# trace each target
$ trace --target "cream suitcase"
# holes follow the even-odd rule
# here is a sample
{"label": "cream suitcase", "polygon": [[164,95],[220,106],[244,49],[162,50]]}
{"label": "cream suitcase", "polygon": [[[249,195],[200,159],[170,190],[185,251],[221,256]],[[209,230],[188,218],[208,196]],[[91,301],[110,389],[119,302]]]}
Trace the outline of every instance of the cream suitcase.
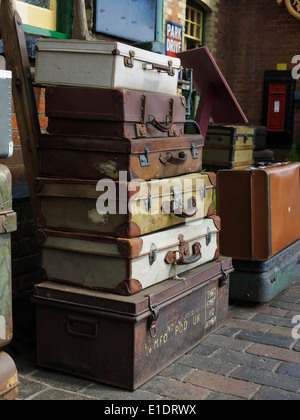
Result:
{"label": "cream suitcase", "polygon": [[96,290],[104,290],[123,295],[131,295],[171,277],[178,279],[184,272],[219,258],[219,241],[220,219],[217,215],[212,217],[199,220],[140,237],[131,239],[102,237],[95,235],[88,235],[47,230],[39,230],[38,239],[41,251],[41,261],[44,280],[49,280]]}
{"label": "cream suitcase", "polygon": [[117,42],[39,39],[35,42],[37,51],[35,81],[38,83],[58,85],[81,86],[86,86],[100,88],[122,88],[156,93],[176,95],[177,91],[178,77],[181,63],[179,59],[151,52]]}

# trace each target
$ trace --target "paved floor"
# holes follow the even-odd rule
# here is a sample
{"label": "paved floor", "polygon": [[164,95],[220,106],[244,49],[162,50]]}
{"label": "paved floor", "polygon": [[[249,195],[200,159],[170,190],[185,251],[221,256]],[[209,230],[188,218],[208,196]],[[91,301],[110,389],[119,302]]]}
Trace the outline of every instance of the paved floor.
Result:
{"label": "paved floor", "polygon": [[[300,400],[300,279],[267,305],[244,305],[236,303],[230,306],[230,316],[224,327],[206,339],[194,349],[135,392],[131,393],[67,375],[38,368],[35,364],[34,353],[25,352],[18,355],[11,352],[17,366],[20,382],[18,400],[146,400],[150,401],[167,400],[277,400]],[[293,318],[299,316],[297,324],[292,324]]]}

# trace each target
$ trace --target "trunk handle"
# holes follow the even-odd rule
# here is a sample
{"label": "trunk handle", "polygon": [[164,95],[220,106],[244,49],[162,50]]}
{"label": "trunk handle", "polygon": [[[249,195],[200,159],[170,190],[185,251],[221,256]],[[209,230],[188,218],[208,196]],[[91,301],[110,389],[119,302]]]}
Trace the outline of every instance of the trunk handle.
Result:
{"label": "trunk handle", "polygon": [[175,216],[186,219],[187,218],[191,218],[195,216],[198,212],[197,203],[196,199],[193,197],[189,200],[188,209],[186,210],[178,206],[178,202],[175,200],[170,201],[172,202],[164,202],[162,205],[162,210],[164,214],[171,214],[171,213]]}
{"label": "trunk handle", "polygon": [[[180,250],[168,252],[165,258],[165,262],[168,264],[182,265],[186,265],[193,264],[199,261],[202,257],[201,248],[201,244],[197,242],[193,246],[193,254],[191,257],[187,258],[185,257],[183,252],[179,251]],[[180,257],[178,260],[176,257],[177,253],[179,253]]]}

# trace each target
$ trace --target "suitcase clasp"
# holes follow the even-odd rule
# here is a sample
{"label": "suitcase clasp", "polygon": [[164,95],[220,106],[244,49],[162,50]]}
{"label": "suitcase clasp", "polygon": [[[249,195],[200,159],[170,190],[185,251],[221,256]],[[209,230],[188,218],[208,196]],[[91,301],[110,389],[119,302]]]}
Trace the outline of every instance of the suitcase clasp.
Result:
{"label": "suitcase clasp", "polygon": [[150,166],[150,155],[149,157],[150,152],[150,148],[148,147],[145,148],[145,152],[144,154],[139,156],[140,163],[141,167],[146,167]]}
{"label": "suitcase clasp", "polygon": [[151,312],[151,315],[149,319],[149,326],[150,334],[152,338],[155,338],[157,334],[157,324],[159,317],[160,314],[159,305],[157,304],[154,305],[152,302],[152,296],[149,296],[149,308]]}
{"label": "suitcase clasp", "polygon": [[133,51],[129,51],[129,55],[131,56],[127,57],[124,57],[124,63],[125,67],[132,68],[134,67],[134,62],[135,52]]}

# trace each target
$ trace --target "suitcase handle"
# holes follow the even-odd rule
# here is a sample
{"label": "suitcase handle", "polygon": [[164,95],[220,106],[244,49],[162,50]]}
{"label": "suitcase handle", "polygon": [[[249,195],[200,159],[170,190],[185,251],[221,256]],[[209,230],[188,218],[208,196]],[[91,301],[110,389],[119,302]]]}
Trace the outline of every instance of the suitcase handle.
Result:
{"label": "suitcase handle", "polygon": [[178,204],[174,199],[170,202],[164,202],[162,205],[162,210],[164,214],[172,214],[180,218],[190,218],[194,216],[195,216],[198,211],[196,199],[193,196],[189,201],[189,207],[186,211],[184,208],[179,209]]}
{"label": "suitcase handle", "polygon": [[166,66],[162,65],[153,63],[147,63],[142,66],[144,70],[156,70],[159,72],[167,72],[169,76],[174,77],[176,73],[174,68],[172,66],[173,64],[171,60],[167,63],[170,65]]}
{"label": "suitcase handle", "polygon": [[99,328],[98,324],[98,320],[87,319],[82,317],[83,318],[73,316],[69,316],[67,317],[68,321],[68,333],[71,335],[88,338],[93,339],[97,337]]}
{"label": "suitcase handle", "polygon": [[148,122],[152,125],[158,130],[165,133],[170,131],[173,125],[172,121],[170,124],[166,123],[163,124],[158,121],[157,120],[153,115],[148,116],[151,118],[153,118]]}
{"label": "suitcase handle", "polygon": [[[193,246],[193,255],[187,259],[184,255],[184,253],[178,250],[176,251],[172,251],[168,252],[165,258],[165,262],[168,264],[182,265],[186,265],[193,264],[199,261],[202,257],[201,248],[201,244],[197,242]],[[179,259],[176,258],[178,252],[179,256],[180,255]]]}
{"label": "suitcase handle", "polygon": [[187,155],[184,151],[180,151],[178,154],[178,158],[177,156],[176,158],[172,152],[168,152],[165,154],[165,158],[163,160],[163,154],[160,155],[159,159],[162,164],[166,164],[168,163],[176,165],[179,165],[185,163],[187,159]]}

